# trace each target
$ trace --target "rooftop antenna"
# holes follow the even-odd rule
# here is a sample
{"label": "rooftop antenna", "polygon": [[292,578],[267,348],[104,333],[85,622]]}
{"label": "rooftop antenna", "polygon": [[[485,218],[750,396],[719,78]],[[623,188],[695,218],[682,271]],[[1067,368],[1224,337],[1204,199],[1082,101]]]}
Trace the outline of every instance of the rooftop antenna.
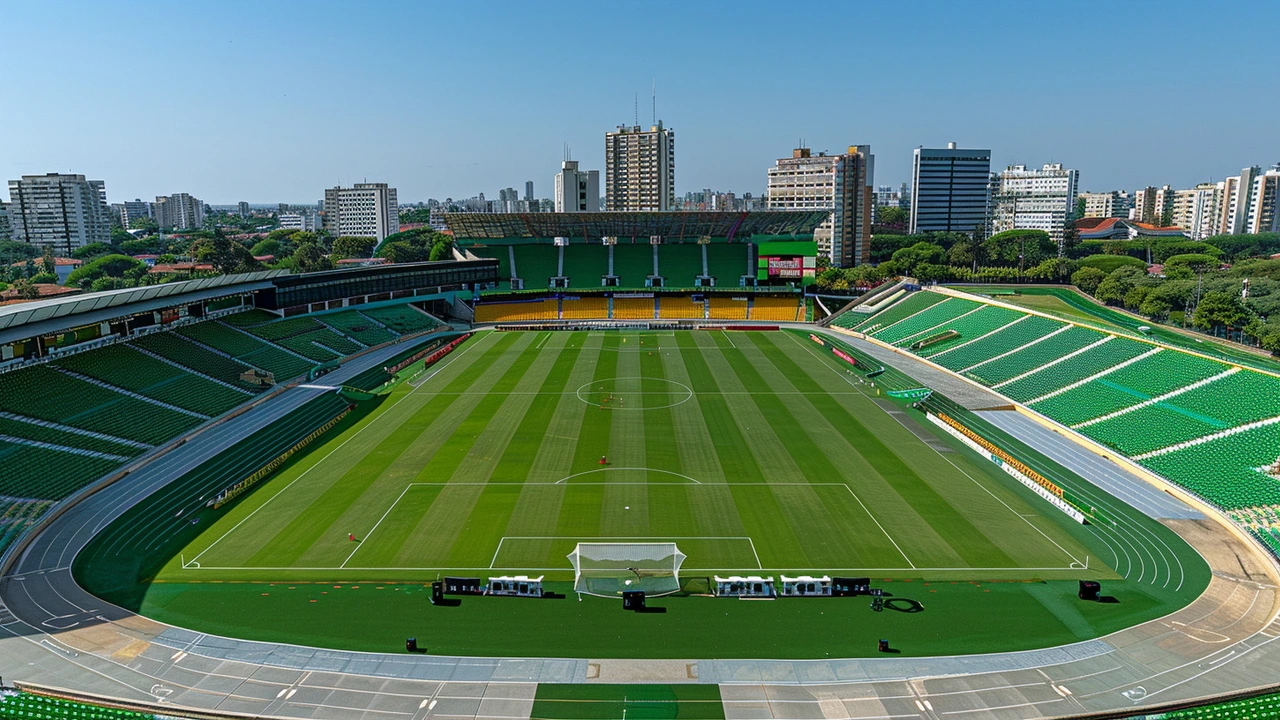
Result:
{"label": "rooftop antenna", "polygon": [[652,124],[657,125],[656,114],[656,77],[653,81],[652,90],[652,109],[653,117]]}
{"label": "rooftop antenna", "polygon": [[634,125],[637,126],[639,125],[638,120],[638,91],[634,98]]}

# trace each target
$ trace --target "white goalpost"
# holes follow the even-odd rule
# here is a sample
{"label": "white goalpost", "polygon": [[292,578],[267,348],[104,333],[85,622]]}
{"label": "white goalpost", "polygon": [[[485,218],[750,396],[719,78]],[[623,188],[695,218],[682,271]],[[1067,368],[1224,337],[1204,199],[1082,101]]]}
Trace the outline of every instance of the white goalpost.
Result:
{"label": "white goalpost", "polygon": [[680,587],[679,570],[686,557],[673,542],[580,542],[568,556],[575,573],[575,592],[605,597],[616,597],[625,591],[642,591],[651,596],[676,592]]}

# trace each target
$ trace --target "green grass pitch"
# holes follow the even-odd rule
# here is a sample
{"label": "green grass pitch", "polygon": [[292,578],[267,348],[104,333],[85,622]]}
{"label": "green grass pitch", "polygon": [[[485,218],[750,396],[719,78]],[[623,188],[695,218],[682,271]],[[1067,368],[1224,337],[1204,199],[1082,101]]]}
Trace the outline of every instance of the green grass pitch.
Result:
{"label": "green grass pitch", "polygon": [[[95,565],[104,597],[166,622],[216,634],[362,650],[393,650],[415,635],[429,651],[442,654],[579,657],[829,657],[873,654],[877,637],[891,637],[904,654],[950,654],[1040,647],[1092,637],[1178,608],[1197,595],[1209,577],[1184,545],[1185,565],[1200,575],[1176,588],[1119,580],[1099,539],[943,433],[930,434],[918,413],[883,396],[801,332],[481,332],[438,364],[394,387],[230,507],[205,513],[164,551],[173,557],[129,585],[132,554],[160,552],[131,546],[128,528],[114,528],[77,565],[82,577]],[[616,599],[574,596],[568,555],[577,541],[674,541],[688,557],[681,574],[690,592],[654,601],[665,614],[622,613]],[[863,600],[832,599],[749,602],[695,596],[710,575],[732,573],[869,575],[901,603],[874,614]],[[562,599],[465,598],[459,607],[431,607],[425,583],[447,573],[486,577],[507,574],[543,575]],[[1076,579],[1102,579],[1119,604],[1080,604],[1074,598]],[[1157,523],[1139,517],[1175,544],[1182,542]],[[148,510],[140,507],[131,522],[146,522]]]}
{"label": "green grass pitch", "polygon": [[320,572],[336,578],[371,572],[417,579],[440,573],[535,573],[567,578],[567,555],[577,542],[598,540],[675,541],[686,555],[685,572],[863,572],[959,570],[1053,573],[1084,565],[1088,551],[1044,516],[1048,511],[991,483],[990,469],[928,448],[793,334],[528,334],[482,335],[437,376],[401,387],[384,409],[315,461],[292,470],[212,526],[182,554],[196,566],[169,569],[172,575],[227,578]]}

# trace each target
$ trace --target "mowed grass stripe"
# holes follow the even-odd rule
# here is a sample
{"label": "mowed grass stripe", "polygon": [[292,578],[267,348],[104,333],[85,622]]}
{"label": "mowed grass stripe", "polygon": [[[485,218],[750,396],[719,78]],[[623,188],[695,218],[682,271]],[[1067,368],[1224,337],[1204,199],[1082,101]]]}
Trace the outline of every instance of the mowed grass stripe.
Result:
{"label": "mowed grass stripe", "polygon": [[[565,495],[558,514],[553,535],[569,537],[601,536],[601,511],[604,486],[592,485]],[[615,413],[598,407],[586,411],[577,432],[577,441],[570,470],[574,474],[600,469],[599,459],[608,453]],[[600,382],[617,376],[621,342],[621,337],[615,333],[599,337],[599,357],[590,381],[598,386]],[[585,477],[596,479],[592,475],[604,475],[608,473],[594,473]]]}
{"label": "mowed grass stripe", "polygon": [[[941,501],[925,492],[903,492],[903,487],[925,486],[920,476],[903,462],[900,453],[907,452],[913,455],[934,452],[899,426],[899,433],[892,444],[883,442],[867,425],[895,421],[866,398],[854,397],[847,401],[860,403],[860,413],[851,413],[830,395],[813,394],[804,396],[788,396],[790,410],[807,438],[830,459],[837,479],[856,489],[857,495],[893,537],[914,564],[924,567],[952,567],[966,565],[985,567],[1002,566],[992,557],[992,564],[976,564],[962,553],[956,543],[963,543],[964,536],[944,536],[933,518],[925,515]],[[791,378],[816,379],[766,338],[753,335],[749,341],[758,362],[752,370],[763,370],[762,381],[788,388]],[[955,513],[944,501],[940,508]],[[823,365],[820,370],[830,373]]]}
{"label": "mowed grass stripe", "polygon": [[[303,460],[253,493],[205,532],[195,545],[206,548],[222,538],[201,560],[204,565],[239,566],[257,563],[273,566],[292,564],[288,552],[278,556],[270,551],[284,538],[299,538],[292,557],[294,561],[305,550],[300,543],[315,530],[308,522],[304,511],[319,501],[328,489],[349,476],[367,486],[378,474],[360,466],[388,440],[425,412],[440,411],[455,401],[454,397],[438,398],[432,396],[430,386],[414,391],[405,384],[384,401],[382,407],[358,425],[309,452]],[[503,348],[515,340],[485,334],[466,343],[456,351],[459,355],[441,370],[437,377],[477,382],[500,355]],[[293,484],[303,473],[309,474],[305,482]],[[243,521],[235,531],[226,534]],[[340,446],[343,452],[333,452]]]}
{"label": "mowed grass stripe", "polygon": [[[1029,504],[1036,499],[1012,493],[994,477],[994,468],[976,463],[963,453],[943,455],[921,443],[914,435],[870,400],[857,396],[826,397],[822,402],[809,398],[837,429],[844,429],[860,422],[870,433],[868,446],[876,442],[887,448],[918,447],[920,452],[894,453],[894,458],[909,470],[910,474],[884,476],[892,482],[886,489],[906,500],[924,519],[930,528],[972,567],[1065,567],[1072,559],[1058,544],[1083,557],[1084,551],[1069,535],[1049,522],[1040,522],[1044,534],[1024,522],[1022,514],[1039,514],[1047,509]],[[774,347],[766,355],[785,372],[827,373],[843,383],[831,370],[839,364],[811,353],[797,354],[787,353],[785,342],[795,346],[797,341],[782,334],[764,340]],[[893,517],[910,517],[897,507]],[[868,495],[869,504],[884,494]],[[904,472],[887,466],[881,472]],[[913,532],[911,540],[928,538]]]}
{"label": "mowed grass stripe", "polygon": [[[549,422],[557,407],[558,396],[550,394],[530,397],[518,427],[507,443],[502,455],[490,476],[491,485],[485,488],[485,493],[474,506],[466,522],[465,534],[458,537],[448,558],[449,565],[460,567],[479,567],[492,560],[490,547],[496,550],[501,539],[505,535],[514,517],[523,515],[528,511],[520,506],[528,499],[525,487],[532,460],[543,443]],[[543,354],[556,353],[548,373],[544,376],[540,390],[550,393],[563,391],[582,352],[579,342],[570,350],[568,341],[575,337],[561,334],[546,341],[538,352]],[[514,408],[504,408],[504,412],[513,412]]]}
{"label": "mowed grass stripe", "polygon": [[[322,567],[346,562],[353,552],[347,540],[347,533],[358,532],[362,538],[373,530],[408,483],[404,473],[385,473],[371,472],[363,476],[357,471],[349,473],[325,495],[323,512],[313,506],[304,515],[314,524],[311,532],[318,537],[297,561],[304,566]],[[527,367],[519,362],[530,343],[530,338],[518,338],[505,348],[500,357],[484,375],[490,377],[499,372],[496,382],[500,383],[509,378],[522,376]],[[431,466],[439,451],[427,461],[419,442],[400,444],[390,439],[378,448],[385,452],[380,460],[395,455],[390,461],[395,464],[407,449],[415,453],[415,461]],[[483,398],[477,403],[465,400],[453,403],[438,416],[442,425],[451,428],[468,405],[480,406],[488,398]],[[470,418],[477,410],[472,407]],[[458,436],[455,428],[451,437]],[[327,526],[321,520],[330,520]]]}
{"label": "mowed grass stripe", "polygon": [[[767,481],[725,396],[720,394],[707,394],[697,396],[705,427],[712,439],[716,456],[728,481],[735,511],[745,533],[757,539],[756,548],[765,564],[781,562],[788,566],[794,558],[804,558],[804,550],[795,528],[779,523],[780,509],[772,494],[761,497],[754,505],[746,495],[750,492],[732,483],[763,483]],[[685,368],[695,390],[705,388],[714,393],[720,388],[708,362],[708,356],[717,353],[713,350],[700,348],[695,335],[677,335]],[[711,495],[712,501],[723,496]]]}
{"label": "mowed grass stripe", "polygon": [[[794,528],[806,550],[805,558],[812,564],[821,564],[831,558],[831,545],[844,546],[841,554],[849,558],[841,567],[903,567],[916,561],[904,553],[886,531],[882,531],[868,511],[855,501],[855,509],[841,504],[842,517],[835,516],[825,502],[833,495],[821,493],[817,488],[792,485],[774,492],[785,522]],[[765,424],[754,435],[753,447],[770,446],[775,454],[781,449],[801,476],[811,482],[849,482],[842,469],[827,455],[828,449],[820,446],[805,432],[799,432],[806,426],[797,420],[787,402],[774,394],[761,393],[744,397],[742,402],[754,404],[757,418],[748,422]],[[752,346],[749,337],[743,337],[736,347],[721,351],[727,363],[745,387],[787,389],[792,387],[785,377],[764,378],[755,363],[768,363],[757,354],[754,360],[746,356],[744,348]],[[804,403],[802,396],[791,396],[794,404]],[[743,412],[745,418],[753,413]]]}
{"label": "mowed grass stripe", "polygon": [[[539,351],[537,333],[524,334],[529,342],[523,346],[520,356],[498,382],[504,392],[484,397],[441,450],[448,448],[453,454],[446,465],[453,466],[447,482],[458,486],[441,495],[430,511],[408,527],[395,527],[404,536],[394,557],[389,560],[362,557],[360,561],[380,565],[409,566],[420,556],[439,558],[432,565],[473,567],[491,555],[500,533],[502,519],[511,513],[518,489],[487,484],[530,405],[540,397],[527,392],[543,384],[554,369],[563,338],[553,347]],[[444,478],[448,467],[436,468],[431,477],[436,483]]]}
{"label": "mowed grass stripe", "polygon": [[[863,422],[863,417],[897,423],[874,403],[866,400],[866,410],[856,417],[829,395],[795,397],[791,404],[806,418],[804,440],[812,442],[815,437],[826,436],[828,447],[841,445],[835,440],[841,437],[874,468],[884,481],[882,494],[869,493],[866,501],[875,509],[879,498],[895,493],[926,522],[923,526],[918,523],[908,533],[900,532],[904,528],[902,503],[893,503],[891,508],[878,507],[877,518],[883,517],[895,529],[894,538],[910,547],[914,563],[923,567],[951,567],[957,557],[963,564],[974,567],[1017,567],[1016,561],[954,507],[901,458],[899,453],[879,439]],[[752,335],[752,343],[763,363],[752,367],[752,371],[768,368],[772,382],[785,383],[789,377],[808,377],[804,370],[768,340]],[[915,448],[919,454],[936,453],[902,428],[896,449]],[[966,501],[981,502],[980,498],[967,491]],[[953,468],[947,475],[954,483],[955,473]]]}

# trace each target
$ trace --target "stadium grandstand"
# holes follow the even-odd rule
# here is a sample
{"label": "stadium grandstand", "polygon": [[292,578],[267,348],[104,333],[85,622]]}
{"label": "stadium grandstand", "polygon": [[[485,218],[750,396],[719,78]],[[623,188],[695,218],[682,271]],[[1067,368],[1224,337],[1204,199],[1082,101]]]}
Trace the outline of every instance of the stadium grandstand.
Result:
{"label": "stadium grandstand", "polygon": [[669,320],[690,321],[794,322],[807,320],[813,313],[802,292],[814,279],[817,252],[812,233],[828,214],[810,211],[774,211],[766,212],[638,212],[509,214],[445,213],[445,218],[456,239],[457,258],[497,260],[499,281],[473,297],[475,323],[531,323],[592,320],[619,321]]}
{"label": "stadium grandstand", "polygon": [[306,375],[311,375],[376,347],[412,340],[447,329],[443,320],[460,291],[494,281],[496,263],[474,260],[354,268],[300,275],[274,271],[225,276],[37,301],[0,308],[0,464],[0,556],[47,512],[101,479],[113,477],[160,451],[179,438]]}
{"label": "stadium grandstand", "polygon": [[892,348],[911,353],[1015,401],[1025,412],[1052,420],[1082,440],[1118,453],[1158,483],[1169,482],[1220,509],[1280,559],[1280,375],[1155,342],[1144,336],[1104,330],[951,290],[908,292],[874,312],[844,312],[830,324]]}

